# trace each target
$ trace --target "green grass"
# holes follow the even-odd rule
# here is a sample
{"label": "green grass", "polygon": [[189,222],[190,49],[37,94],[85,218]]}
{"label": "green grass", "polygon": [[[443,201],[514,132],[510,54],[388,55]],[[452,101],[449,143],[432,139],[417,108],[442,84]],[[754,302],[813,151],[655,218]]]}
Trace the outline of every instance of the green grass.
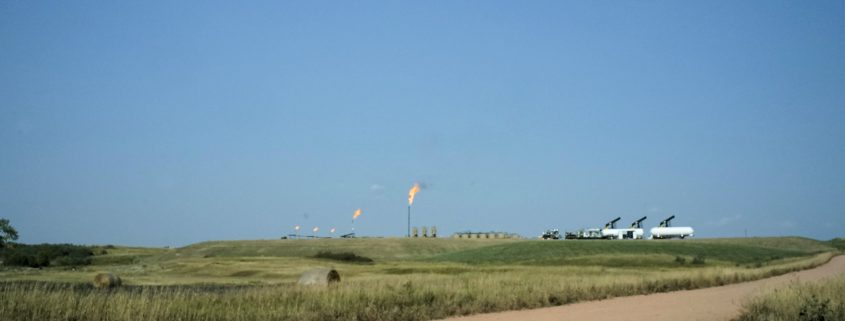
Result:
{"label": "green grass", "polygon": [[[829,243],[800,238],[765,238],[664,241],[574,241],[410,239],[350,239],[230,241],[206,242],[177,249],[115,248],[95,257],[92,266],[38,269],[0,268],[0,306],[0,320],[221,320],[426,320],[448,316],[515,309],[534,308],[609,297],[704,287],[756,279],[814,266],[826,262],[835,250]],[[304,271],[317,267],[332,267],[340,271],[342,283],[328,288],[297,287],[296,281]],[[110,291],[94,291],[89,284],[94,274],[106,271],[122,276],[126,287]],[[313,257],[320,252],[347,253],[374,259],[368,264]],[[705,257],[705,264],[690,264],[695,257]],[[674,261],[679,257],[685,258],[683,265]]]}
{"label": "green grass", "polygon": [[836,248],[840,250],[841,251],[845,251],[845,238],[834,238],[827,243],[831,244],[829,245]]}
{"label": "green grass", "polygon": [[743,321],[828,321],[845,320],[845,274],[832,280],[808,284],[794,284],[784,289],[779,289],[756,298],[746,305],[744,313],[738,320]]}
{"label": "green grass", "polygon": [[750,238],[752,239],[674,240],[648,240],[626,241],[590,240],[557,242],[543,241],[532,241],[502,244],[445,253],[430,257],[434,261],[485,264],[594,265],[617,266],[634,266],[638,267],[659,266],[671,261],[677,256],[694,258],[702,257],[711,262],[731,265],[764,262],[787,258],[799,257],[834,250],[823,242],[800,238]]}
{"label": "green grass", "polygon": [[136,264],[148,259],[161,256],[171,251],[167,249],[155,248],[127,247],[119,247],[109,246],[108,248],[98,247],[95,251],[96,254],[100,251],[106,251],[104,255],[99,254],[92,257],[92,265],[117,265]]}
{"label": "green grass", "polygon": [[458,240],[441,238],[437,239],[376,238],[357,238],[353,239],[314,239],[292,240],[261,240],[239,241],[216,241],[199,243],[178,249],[170,253],[166,258],[187,257],[305,257],[315,255],[319,252],[350,252],[378,260],[385,260],[410,259],[467,249],[483,247],[495,244],[502,244],[520,242],[516,240]]}

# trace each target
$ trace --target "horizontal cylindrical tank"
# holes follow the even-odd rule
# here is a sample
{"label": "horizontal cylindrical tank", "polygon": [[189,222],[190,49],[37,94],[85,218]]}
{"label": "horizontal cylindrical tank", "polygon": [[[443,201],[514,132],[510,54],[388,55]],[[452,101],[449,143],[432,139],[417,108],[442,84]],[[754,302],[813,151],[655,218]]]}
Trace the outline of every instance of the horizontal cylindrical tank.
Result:
{"label": "horizontal cylindrical tank", "polygon": [[694,232],[693,227],[655,227],[650,230],[652,238],[662,239],[669,238],[684,238],[688,236],[693,236]]}
{"label": "horizontal cylindrical tank", "polygon": [[607,229],[602,229],[601,232],[602,237],[615,239],[616,238],[618,237],[620,231],[617,229],[613,229],[605,228]]}

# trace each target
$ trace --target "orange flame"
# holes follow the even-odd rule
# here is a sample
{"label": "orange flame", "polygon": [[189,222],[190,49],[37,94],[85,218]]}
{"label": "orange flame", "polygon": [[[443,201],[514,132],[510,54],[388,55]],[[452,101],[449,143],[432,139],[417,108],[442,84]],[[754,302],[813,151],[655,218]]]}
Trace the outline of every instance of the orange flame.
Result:
{"label": "orange flame", "polygon": [[352,217],[353,220],[360,216],[362,214],[362,210],[360,209],[361,208],[357,209],[354,213]]}
{"label": "orange flame", "polygon": [[413,187],[409,190],[409,194],[408,201],[409,206],[413,204],[414,198],[416,193],[420,191],[419,183],[414,183]]}

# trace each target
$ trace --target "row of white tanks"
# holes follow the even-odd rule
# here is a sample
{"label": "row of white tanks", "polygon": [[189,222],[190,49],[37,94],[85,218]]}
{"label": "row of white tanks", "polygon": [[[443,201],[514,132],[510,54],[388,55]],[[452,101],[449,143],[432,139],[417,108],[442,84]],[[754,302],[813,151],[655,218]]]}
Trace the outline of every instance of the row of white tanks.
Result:
{"label": "row of white tanks", "polygon": [[[643,217],[637,221],[633,222],[629,228],[616,228],[616,223],[621,219],[619,217],[607,223],[601,231],[602,237],[608,239],[644,239],[644,230],[641,223],[648,217]],[[671,222],[675,217],[674,215],[660,222],[658,226],[650,229],[650,235],[649,239],[667,239],[678,238],[682,239],[694,236],[694,229],[691,227],[676,227],[670,226]]]}

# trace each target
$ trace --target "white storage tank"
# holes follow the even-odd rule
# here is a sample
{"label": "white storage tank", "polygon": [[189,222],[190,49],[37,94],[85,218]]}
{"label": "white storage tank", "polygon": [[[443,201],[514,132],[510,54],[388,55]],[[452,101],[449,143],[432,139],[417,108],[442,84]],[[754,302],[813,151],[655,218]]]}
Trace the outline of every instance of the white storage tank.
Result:
{"label": "white storage tank", "polygon": [[694,231],[692,227],[655,227],[650,230],[653,239],[657,239],[680,238],[682,239],[694,235]]}

